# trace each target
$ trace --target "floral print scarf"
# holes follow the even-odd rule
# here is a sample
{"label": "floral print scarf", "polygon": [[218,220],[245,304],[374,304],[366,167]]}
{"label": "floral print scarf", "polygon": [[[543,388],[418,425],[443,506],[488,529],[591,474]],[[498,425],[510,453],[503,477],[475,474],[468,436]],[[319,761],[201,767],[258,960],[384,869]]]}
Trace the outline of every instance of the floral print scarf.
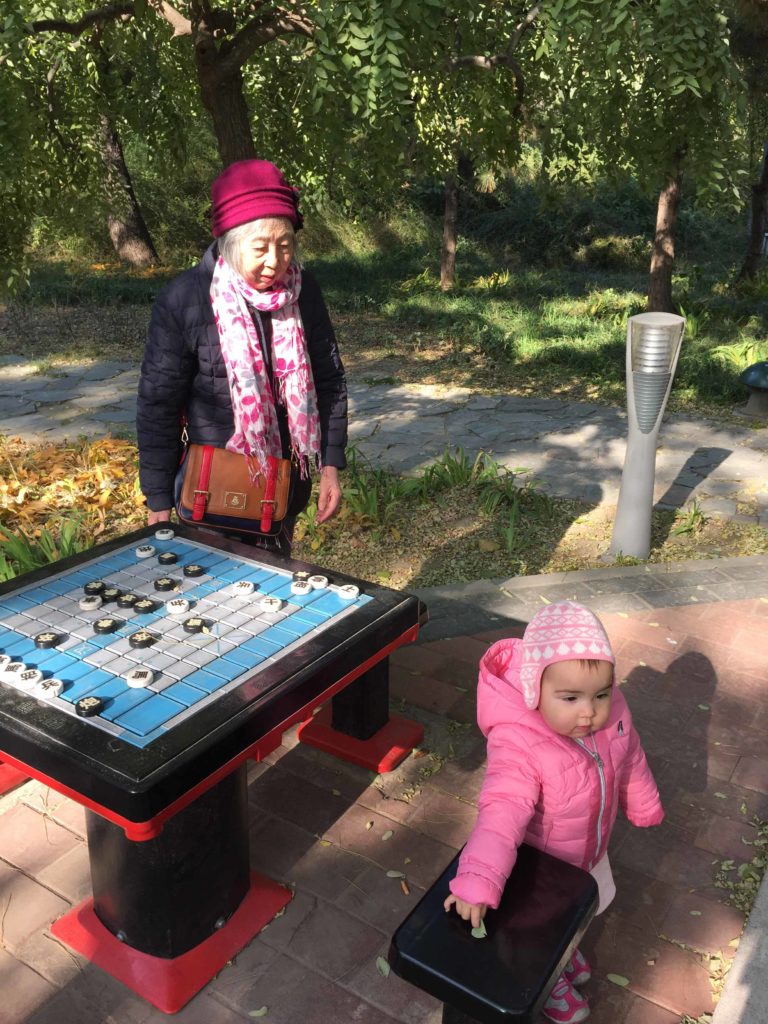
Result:
{"label": "floral print scarf", "polygon": [[[256,291],[219,256],[213,275],[210,294],[228,379],[236,429],[225,446],[228,450],[242,453],[248,458],[252,476],[266,471],[268,457],[282,458],[281,442],[275,405],[275,398],[286,407],[292,456],[296,457],[304,476],[320,462],[320,429],[316,395],[298,301],[301,288],[301,268],[293,263],[276,287],[266,292]],[[273,392],[259,337],[248,306],[272,314],[272,376],[277,394]]]}

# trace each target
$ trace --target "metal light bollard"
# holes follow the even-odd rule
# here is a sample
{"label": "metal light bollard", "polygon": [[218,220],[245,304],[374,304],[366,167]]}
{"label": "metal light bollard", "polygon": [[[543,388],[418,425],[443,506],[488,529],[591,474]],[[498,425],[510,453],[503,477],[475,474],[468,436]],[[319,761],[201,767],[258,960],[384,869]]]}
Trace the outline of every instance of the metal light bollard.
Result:
{"label": "metal light bollard", "polygon": [[667,402],[678,359],[686,320],[674,314],[662,313],[645,313],[628,318],[626,361],[628,425],[628,439],[619,498],[609,554],[646,559],[649,553],[655,472],[656,443],[663,412]]}

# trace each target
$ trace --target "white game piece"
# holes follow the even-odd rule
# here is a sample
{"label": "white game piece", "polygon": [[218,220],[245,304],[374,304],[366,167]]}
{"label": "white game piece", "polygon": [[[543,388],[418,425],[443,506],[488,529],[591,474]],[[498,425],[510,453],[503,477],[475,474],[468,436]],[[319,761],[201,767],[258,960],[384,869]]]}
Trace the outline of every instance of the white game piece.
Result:
{"label": "white game piece", "polygon": [[28,691],[32,690],[43,678],[43,674],[41,670],[33,668],[27,668],[22,672],[18,673],[17,678],[17,684],[20,689]]}
{"label": "white game piece", "polygon": [[309,581],[301,580],[296,580],[291,583],[290,588],[292,594],[300,596],[304,596],[312,591],[312,587]]}
{"label": "white game piece", "polygon": [[157,540],[162,541],[168,541],[173,539],[175,535],[174,530],[167,528],[163,528],[156,531],[154,535]]}
{"label": "white game piece", "polygon": [[132,688],[145,688],[154,680],[154,672],[147,668],[135,668],[128,671],[125,675],[125,680],[128,686]]}
{"label": "white game piece", "polygon": [[64,688],[64,683],[60,680],[56,678],[49,678],[40,680],[31,692],[34,696],[46,699],[51,699],[60,695]]}
{"label": "white game piece", "polygon": [[175,617],[185,615],[189,609],[189,601],[185,598],[175,598],[166,602],[165,607],[168,614]]}
{"label": "white game piece", "polygon": [[24,663],[16,661],[10,661],[5,667],[0,675],[3,681],[13,685],[18,685],[18,679],[21,673],[27,670],[27,667]]}
{"label": "white game piece", "polygon": [[329,582],[327,577],[319,574],[310,576],[308,581],[313,589],[323,589],[327,588]]}
{"label": "white game piece", "polygon": [[235,597],[244,598],[249,596],[255,591],[255,585],[252,581],[244,580],[240,580],[232,584],[231,588],[231,592]]}
{"label": "white game piece", "polygon": [[144,559],[152,557],[155,553],[156,549],[153,545],[145,544],[136,548],[135,553],[139,559]]}
{"label": "white game piece", "polygon": [[79,599],[78,604],[80,609],[86,611],[93,611],[98,609],[102,604],[102,598],[98,595],[87,595]]}
{"label": "white game piece", "polygon": [[278,598],[270,596],[264,596],[260,602],[260,609],[265,612],[272,613],[279,611],[283,606],[283,602]]}
{"label": "white game piece", "polygon": [[352,601],[358,598],[360,592],[358,586],[351,584],[344,584],[339,587],[337,593],[340,598],[347,601]]}
{"label": "white game piece", "polygon": [[10,656],[4,654],[0,654],[0,676],[3,671],[11,662]]}

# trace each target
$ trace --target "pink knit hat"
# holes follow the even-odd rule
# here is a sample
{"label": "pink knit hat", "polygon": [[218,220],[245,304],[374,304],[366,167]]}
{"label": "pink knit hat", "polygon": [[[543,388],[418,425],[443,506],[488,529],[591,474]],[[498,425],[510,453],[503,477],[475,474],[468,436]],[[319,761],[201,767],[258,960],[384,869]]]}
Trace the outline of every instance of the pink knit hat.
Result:
{"label": "pink knit hat", "polygon": [[288,184],[280,170],[269,161],[255,159],[236,162],[227,167],[214,181],[211,186],[212,206],[212,235],[217,238],[230,229],[260,218],[269,217],[287,217],[297,230],[303,225],[303,218],[298,209],[298,192]]}
{"label": "pink knit hat", "polygon": [[615,665],[615,658],[606,633],[599,619],[585,607],[575,602],[561,602],[546,606],[536,613],[527,626],[522,639],[522,666],[520,670],[520,682],[526,707],[532,709],[539,705],[542,673],[547,666],[560,661],[588,659],[603,660]]}

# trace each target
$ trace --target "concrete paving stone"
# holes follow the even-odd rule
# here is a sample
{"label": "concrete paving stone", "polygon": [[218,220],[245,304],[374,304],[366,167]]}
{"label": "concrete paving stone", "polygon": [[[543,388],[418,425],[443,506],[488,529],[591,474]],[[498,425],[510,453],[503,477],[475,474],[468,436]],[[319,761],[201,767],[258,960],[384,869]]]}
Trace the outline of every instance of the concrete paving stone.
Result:
{"label": "concrete paving stone", "polygon": [[131,424],[135,423],[136,414],[135,409],[131,410],[123,410],[115,408],[96,411],[92,415],[92,419],[98,423]]}
{"label": "concrete paving stone", "polygon": [[62,855],[80,844],[80,839],[71,832],[27,807],[21,804],[6,811],[0,818],[0,857],[21,870],[33,878],[50,863],[52,859]]}
{"label": "concrete paving stone", "polygon": [[[385,870],[404,870],[405,858],[410,858],[407,868],[408,877],[418,885],[427,888],[455,855],[455,849],[411,829],[368,808],[354,805],[323,834],[322,838],[333,843],[342,849],[368,859]],[[365,828],[369,820],[375,822],[371,828]],[[382,838],[389,833],[388,839]]]}
{"label": "concrete paving stone", "polygon": [[[269,1024],[295,1024],[306,1021],[315,1024],[392,1024],[392,1018],[358,996],[322,977],[288,955],[281,955],[273,961],[269,970],[251,982],[250,986],[242,986],[236,1003],[230,1003],[227,991],[217,991],[217,998],[224,1000],[247,1019],[252,1012],[267,1005]],[[325,942],[321,935],[320,942]]]}
{"label": "concrete paving stone", "polygon": [[497,396],[477,394],[473,394],[466,400],[465,408],[472,411],[477,410],[485,412],[492,410],[499,409],[503,404],[503,396]]}
{"label": "concrete paving stone", "polygon": [[273,879],[305,893],[333,900],[360,876],[366,869],[367,863],[364,859],[330,845],[324,846],[317,839],[290,823],[271,818],[253,826],[250,832],[252,868]]}
{"label": "concrete paving stone", "polygon": [[[756,852],[751,844],[755,837],[755,830],[747,821],[724,817],[710,812],[708,818],[698,831],[695,842],[697,847],[704,849],[720,858],[735,860],[738,864],[750,861]],[[722,789],[727,791],[728,787],[724,785]],[[741,808],[741,801],[737,804]]]}
{"label": "concrete paving stone", "polygon": [[[386,873],[376,866],[370,865],[333,900],[337,906],[375,928],[384,935],[391,935],[410,912],[423,895],[425,890],[411,882],[405,881],[406,888],[410,891],[405,892],[401,883],[403,879],[389,878]],[[407,864],[401,869],[407,877]]]}
{"label": "concrete paving stone", "polygon": [[[56,989],[32,969],[17,960],[4,948],[0,947],[0,976],[3,980],[2,993],[2,1016],[3,1024],[29,1024],[32,1020],[37,1024],[37,1011],[48,1003],[56,994]],[[60,1023],[64,1018],[59,1018]]]}
{"label": "concrete paving stone", "polygon": [[0,911],[2,947],[12,953],[16,953],[31,937],[49,926],[51,922],[70,909],[70,904],[25,874],[0,861]]}
{"label": "concrete paving stone", "polygon": [[626,612],[639,612],[647,610],[651,604],[640,595],[607,594],[590,597],[586,602],[593,612],[600,614],[617,611]]}
{"label": "concrete paving stone", "polygon": [[44,407],[41,411],[48,412],[48,406],[55,403],[70,402],[79,396],[80,392],[77,382],[73,382],[70,386],[63,382],[58,382],[58,385],[51,385],[42,390],[35,400]]}
{"label": "concrete paving stone", "polygon": [[[620,1024],[679,1024],[679,1015],[641,998],[635,997],[624,1019]],[[604,1024],[611,1024],[607,1020]],[[596,1023],[593,1017],[593,1024]]]}
{"label": "concrete paving stone", "polygon": [[545,603],[550,603],[556,601],[583,601],[588,600],[590,593],[589,588],[586,583],[570,582],[563,581],[555,584],[550,584],[546,589],[546,602],[541,600],[542,593],[538,585],[528,586],[518,583],[512,591],[508,591],[505,583],[502,590],[507,596],[517,598],[525,603],[536,601],[543,607]]}
{"label": "concrete paving stone", "polygon": [[293,921],[296,899],[286,909],[286,914],[274,921],[262,936],[263,941],[279,951],[286,952],[313,971],[334,981],[343,979],[366,962],[375,960],[381,945],[389,937],[377,929],[353,916],[334,904],[321,900],[313,899],[309,908]]}
{"label": "concrete paving stone", "polygon": [[745,915],[740,911],[694,893],[682,893],[674,897],[661,927],[662,934],[667,938],[699,951],[714,955],[721,953],[731,960],[735,951],[730,942],[740,936],[744,923]]}
{"label": "concrete paving stone", "polygon": [[130,373],[137,377],[138,373],[138,364],[126,362],[108,361],[104,361],[85,367],[78,367],[75,374],[81,381],[100,381],[116,377],[120,374],[125,373]]}
{"label": "concrete paving stone", "polygon": [[687,888],[696,888],[706,892],[713,892],[713,876],[712,853],[692,847],[691,836],[664,823],[653,829],[633,829],[622,843],[616,854],[616,863],[640,873],[645,873],[670,885],[678,885],[684,878]]}
{"label": "concrete paving stone", "polygon": [[59,794],[50,788],[40,785],[40,789],[32,789],[28,784],[22,795],[22,802],[32,809],[54,821],[79,837],[84,840],[86,832],[86,811],[80,804]]}
{"label": "concrete paving stone", "polygon": [[582,948],[592,965],[595,978],[604,978],[610,973],[630,979],[627,990],[678,1015],[687,1014],[696,1017],[713,1009],[712,994],[707,971],[696,954],[682,950],[647,930],[622,927],[620,942],[614,929],[605,927],[593,947],[592,929],[588,932]]}
{"label": "concrete paving stone", "polygon": [[732,780],[735,784],[763,793],[768,794],[768,757],[742,756],[733,773]]}
{"label": "concrete paving stone", "polygon": [[348,802],[324,789],[285,771],[279,764],[270,771],[265,773],[249,787],[248,798],[251,806],[276,816],[282,817],[312,833],[322,834],[348,809]]}
{"label": "concrete paving stone", "polygon": [[[633,1002],[637,998],[629,991],[595,976],[582,989],[582,993],[588,1000],[590,1011],[589,1024],[622,1024]],[[546,1018],[542,1015],[536,1018],[537,1024],[551,1024]]]}
{"label": "concrete paving stone", "polygon": [[454,685],[430,678],[424,675],[416,675],[401,671],[392,671],[390,677],[390,694],[392,698],[400,698],[413,705],[427,709],[450,717],[451,707],[457,703],[461,695]]}
{"label": "concrete paving stone", "polygon": [[16,395],[10,395],[6,396],[2,395],[0,398],[0,416],[11,418],[15,416],[21,416],[36,412],[36,404],[27,398]]}
{"label": "concrete paving stone", "polygon": [[77,904],[91,895],[91,880],[89,856],[86,844],[81,843],[51,862],[38,872],[37,878],[40,883],[60,895],[72,904]]}
{"label": "concrete paving stone", "polygon": [[374,957],[367,960],[348,977],[343,980],[344,988],[373,1004],[390,1018],[405,1024],[442,1024],[442,1004],[419,989],[402,980],[392,972],[386,977],[377,969],[376,962],[378,956],[386,959],[390,941],[384,940]]}
{"label": "concrete paving stone", "polygon": [[426,650],[432,650],[437,654],[450,660],[455,659],[462,662],[468,662],[475,668],[488,649],[488,644],[466,636],[443,639],[439,641],[429,642],[423,646]]}
{"label": "concrete paving stone", "polygon": [[22,437],[26,438],[43,434],[49,433],[51,426],[50,418],[40,413],[32,413],[27,415],[3,416],[0,420],[0,434],[10,437]]}
{"label": "concrete paving stone", "polygon": [[414,803],[414,811],[407,820],[408,826],[447,845],[458,849],[466,842],[477,818],[476,809],[470,803],[434,789],[425,789]]}
{"label": "concrete paving stone", "polygon": [[[608,575],[608,569],[605,575],[594,573],[591,578],[583,580],[588,588],[590,594],[595,596],[612,594],[621,595],[636,595],[651,591],[664,590],[668,588],[668,578],[657,574],[650,574],[633,576],[623,573],[619,575]],[[594,599],[590,595],[590,600]]]}

